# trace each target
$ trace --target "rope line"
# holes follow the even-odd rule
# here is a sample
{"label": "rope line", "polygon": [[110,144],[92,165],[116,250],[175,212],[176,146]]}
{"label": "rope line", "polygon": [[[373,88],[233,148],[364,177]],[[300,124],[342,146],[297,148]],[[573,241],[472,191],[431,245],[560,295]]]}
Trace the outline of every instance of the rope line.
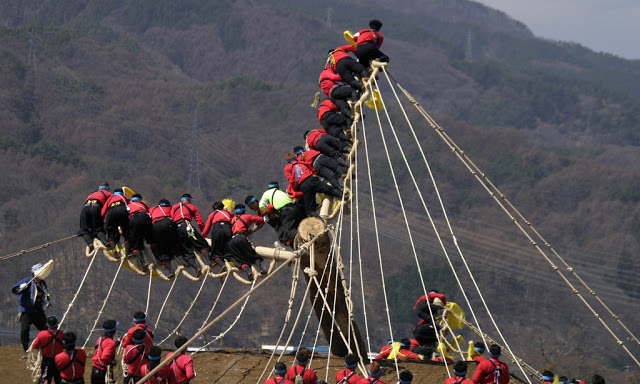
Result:
{"label": "rope line", "polygon": [[205,274],[200,287],[197,293],[191,303],[189,307],[184,315],[181,320],[171,333],[158,344],[162,344],[170,338],[178,329],[182,324],[190,312],[198,298],[203,288],[209,274]]}
{"label": "rope line", "polygon": [[[94,248],[93,257],[92,257],[88,267],[87,268],[78,288],[67,308],[60,322],[59,323],[59,327],[61,327],[68,313],[74,304],[76,299],[77,299],[78,295],[82,288],[89,272],[96,258],[95,255],[98,249],[99,248]],[[94,239],[95,242],[98,239]]]}
{"label": "rope line", "polygon": [[14,257],[20,256],[24,254],[32,252],[37,250],[46,248],[52,245],[53,245],[78,237],[77,235],[74,235],[50,242],[37,246],[24,250],[23,250],[10,254],[0,257],[0,261],[2,261],[10,259]]}
{"label": "rope line", "polygon": [[179,273],[176,272],[175,277],[169,290],[165,297],[165,299],[158,314],[154,327],[154,329],[157,329],[161,316],[168,300],[176,283],[178,279]]}

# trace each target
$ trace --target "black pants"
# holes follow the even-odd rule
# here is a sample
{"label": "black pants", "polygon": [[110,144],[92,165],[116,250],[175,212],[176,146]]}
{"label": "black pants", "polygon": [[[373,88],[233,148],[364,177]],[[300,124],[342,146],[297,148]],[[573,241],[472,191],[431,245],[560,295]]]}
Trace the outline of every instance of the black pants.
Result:
{"label": "black pants", "polygon": [[415,326],[413,332],[414,339],[418,341],[421,345],[426,346],[434,346],[437,342],[436,330],[429,324],[423,324]]}
{"label": "black pants", "polygon": [[133,253],[141,252],[144,248],[144,240],[149,244],[154,244],[153,232],[151,219],[149,215],[141,212],[142,213],[135,213],[129,220],[130,227],[131,243]]}
{"label": "black pants", "polygon": [[198,252],[202,252],[204,250],[209,251],[209,246],[205,238],[199,232],[194,229],[193,233],[195,238],[191,237],[188,231],[187,227],[187,223],[182,222],[178,224],[178,234],[179,240],[183,247],[188,250],[192,250],[194,247]]}
{"label": "black pants", "polygon": [[300,222],[298,211],[296,207],[293,203],[291,203],[281,208],[278,212],[280,217],[280,224],[278,228],[277,227],[278,238],[281,243],[284,244],[288,241],[293,239],[297,233],[297,229]]}
{"label": "black pants", "polygon": [[343,115],[343,114],[332,111],[327,111],[323,116],[322,122],[322,126],[328,134],[337,138],[342,141],[348,142],[349,140],[348,136],[344,133],[344,129],[349,127],[352,121]]}
{"label": "black pants", "polygon": [[126,205],[122,204],[108,209],[105,218],[105,222],[107,238],[108,242],[113,242],[114,246],[119,243],[120,237],[119,227],[122,228],[122,232],[125,239],[129,239],[130,236],[129,231],[129,222],[128,213]]}
{"label": "black pants", "polygon": [[316,143],[316,148],[311,148],[318,150],[323,154],[333,158],[341,157],[343,153],[348,153],[349,149],[349,146],[339,139],[331,135],[327,134],[322,134]]}
{"label": "black pants", "polygon": [[[431,304],[426,300],[416,304],[415,308],[415,312],[418,317],[424,320],[429,323],[433,322],[430,314],[433,313],[434,320],[442,309],[443,308],[435,304]],[[431,307],[431,313],[429,308]]]}
{"label": "black pants", "polygon": [[101,214],[101,204],[86,204],[81,211],[79,223],[80,230],[78,231],[78,235],[82,236],[87,245],[91,245],[94,238],[97,238],[105,244],[107,243],[106,235]]}
{"label": "black pants", "polygon": [[375,43],[368,43],[361,45],[357,46],[355,54],[361,64],[368,68],[370,67],[370,61],[371,61],[377,58],[382,62],[389,62],[389,57],[383,53],[379,50]]}
{"label": "black pants", "polygon": [[229,242],[229,247],[233,260],[237,267],[242,268],[252,265],[257,260],[261,261],[264,259],[258,255],[255,251],[250,241],[243,234],[237,233],[239,234],[234,234]]}
{"label": "black pants", "polygon": [[94,367],[92,368],[91,379],[91,384],[103,384],[105,383],[105,379],[107,372],[108,371],[104,370]]}
{"label": "black pants", "polygon": [[55,364],[55,357],[43,357],[41,367],[42,377],[45,379],[49,379],[48,383],[54,383],[58,384],[61,382],[61,378],[60,373]]}
{"label": "black pants", "polygon": [[350,86],[346,85],[340,86],[334,86],[331,90],[329,96],[330,100],[339,108],[341,113],[348,117],[352,116],[351,109],[348,104],[348,100],[357,101],[359,94],[358,90]]}
{"label": "black pants", "polygon": [[326,182],[325,182],[314,176],[310,176],[301,183],[299,184],[299,188],[303,195],[304,205],[307,216],[319,217],[319,215],[316,211],[315,193],[321,193],[336,197],[342,197],[342,192],[336,187],[332,186]]}
{"label": "black pants", "polygon": [[[337,178],[338,177],[346,172],[346,167],[341,165],[334,159],[321,154],[317,156],[312,165],[317,174],[322,177],[336,187],[341,188]],[[341,157],[340,159],[344,161]]]}
{"label": "black pants", "polygon": [[177,224],[171,219],[167,217],[157,221],[152,224],[153,237],[157,247],[157,253],[160,257],[160,261],[167,261],[172,259],[177,254],[181,253],[181,246],[178,240]]}
{"label": "black pants", "polygon": [[341,76],[344,81],[352,87],[360,91],[364,90],[363,89],[363,85],[354,78],[354,73],[364,78],[368,77],[368,72],[366,68],[351,57],[345,57],[336,62],[336,72]]}
{"label": "black pants", "polygon": [[30,327],[32,324],[40,331],[47,329],[46,320],[46,316],[44,311],[40,310],[41,311],[26,312],[22,312],[20,320],[21,325],[20,330],[20,336],[24,351],[26,351],[29,347],[30,342],[29,337]]}
{"label": "black pants", "polygon": [[229,259],[231,257],[231,253],[229,249],[229,243],[232,237],[231,224],[227,222],[218,222],[213,225],[211,229],[211,250],[213,262],[214,261],[219,258],[225,259]]}

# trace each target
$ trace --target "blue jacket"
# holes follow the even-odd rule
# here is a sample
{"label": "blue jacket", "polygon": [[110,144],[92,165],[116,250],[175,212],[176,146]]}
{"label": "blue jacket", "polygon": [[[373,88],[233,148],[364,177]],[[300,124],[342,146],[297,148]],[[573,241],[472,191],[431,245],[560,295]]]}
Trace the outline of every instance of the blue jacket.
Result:
{"label": "blue jacket", "polygon": [[12,287],[12,292],[18,296],[19,307],[18,308],[18,312],[31,312],[44,311],[44,309],[50,305],[50,297],[47,290],[47,286],[44,280],[40,280],[40,287],[43,292],[43,297],[41,301],[42,305],[41,308],[34,307],[37,295],[37,285],[35,280],[31,281],[27,287],[23,290],[19,291],[21,284],[29,282],[33,277],[28,277],[21,280]]}

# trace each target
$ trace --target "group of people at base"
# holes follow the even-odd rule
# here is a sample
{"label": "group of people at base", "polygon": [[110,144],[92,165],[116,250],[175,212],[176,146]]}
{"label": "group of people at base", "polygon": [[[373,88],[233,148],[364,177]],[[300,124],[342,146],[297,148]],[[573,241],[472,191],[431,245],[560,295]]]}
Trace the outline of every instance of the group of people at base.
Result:
{"label": "group of people at base", "polygon": [[[125,384],[135,384],[158,366],[162,358],[162,349],[153,343],[153,331],[146,323],[146,313],[136,312],[133,316],[133,325],[124,336],[116,339],[117,326],[119,323],[114,320],[103,321],[103,335],[97,340],[92,358],[91,384],[116,383],[113,369],[116,364],[116,354],[119,347],[123,349],[122,366]],[[47,329],[40,331],[32,345],[32,350],[39,350],[42,356],[40,383],[84,384],[84,378],[87,355],[84,350],[76,347],[77,336],[74,332],[58,329],[58,316],[48,316],[47,321]],[[175,352],[169,352],[165,358],[174,358],[151,376],[145,383],[152,384],[164,383],[175,384],[185,384],[196,377],[191,357],[181,352],[174,356]],[[178,350],[188,341],[185,336],[178,336],[173,343]]]}

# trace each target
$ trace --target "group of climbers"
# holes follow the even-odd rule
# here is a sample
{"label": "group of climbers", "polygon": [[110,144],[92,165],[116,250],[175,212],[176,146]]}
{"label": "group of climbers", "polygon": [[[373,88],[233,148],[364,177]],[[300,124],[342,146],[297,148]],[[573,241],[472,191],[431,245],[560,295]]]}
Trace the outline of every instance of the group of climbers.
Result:
{"label": "group of climbers", "polygon": [[[104,333],[96,342],[92,360],[91,384],[104,384],[108,376],[115,383],[113,368],[116,364],[116,353],[119,346],[124,350],[122,359],[124,380],[125,384],[136,383],[154,369],[160,362],[162,351],[159,346],[154,346],[153,332],[146,324],[146,313],[136,312],[133,316],[133,325],[123,337],[115,339],[118,321],[110,319],[103,322]],[[77,337],[75,332],[59,330],[57,316],[48,316],[47,321],[47,329],[40,331],[32,345],[32,350],[40,350],[42,357],[40,372],[41,382],[52,383],[84,383],[84,375],[87,356],[83,349],[75,347]],[[196,377],[192,359],[186,355],[181,353],[153,375],[147,382],[154,384],[164,382],[175,384],[185,384]],[[187,340],[184,336],[178,336],[173,343],[177,349],[183,346]],[[173,352],[169,352],[166,357],[172,357]]]}

